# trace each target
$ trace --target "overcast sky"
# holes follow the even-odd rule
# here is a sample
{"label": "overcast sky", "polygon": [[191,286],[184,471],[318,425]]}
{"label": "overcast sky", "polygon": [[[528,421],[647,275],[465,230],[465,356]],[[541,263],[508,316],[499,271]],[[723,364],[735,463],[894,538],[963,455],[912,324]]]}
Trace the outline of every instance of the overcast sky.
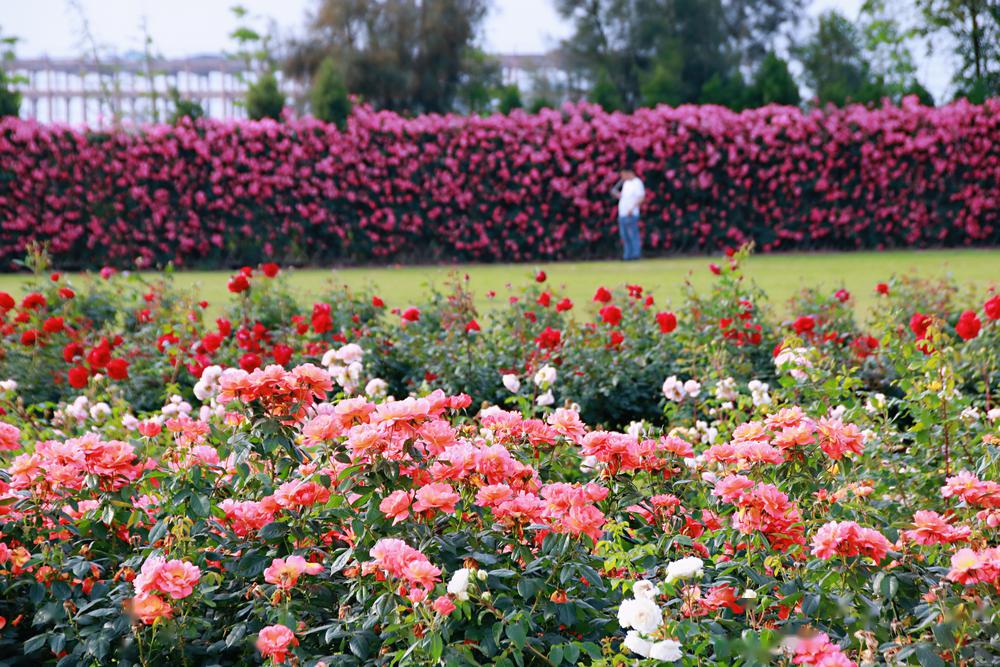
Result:
{"label": "overcast sky", "polygon": [[[169,57],[219,52],[232,47],[228,35],[237,24],[230,11],[235,0],[73,0],[84,10],[92,32],[100,45],[115,51],[142,50],[141,22],[145,19],[157,51]],[[40,55],[65,56],[79,55],[82,51],[79,14],[71,9],[70,0],[0,0],[0,32],[20,37],[17,54],[23,57]],[[508,53],[533,53],[547,50],[568,34],[568,26],[561,21],[549,0],[494,0],[494,8],[484,26],[484,37],[488,51]],[[286,35],[301,31],[308,11],[317,0],[242,0],[241,4],[257,15],[273,18],[281,34]],[[949,72],[945,62],[918,54],[920,78],[939,99],[947,89]],[[828,8],[837,8],[854,19],[863,0],[813,0],[808,13],[813,16]]]}

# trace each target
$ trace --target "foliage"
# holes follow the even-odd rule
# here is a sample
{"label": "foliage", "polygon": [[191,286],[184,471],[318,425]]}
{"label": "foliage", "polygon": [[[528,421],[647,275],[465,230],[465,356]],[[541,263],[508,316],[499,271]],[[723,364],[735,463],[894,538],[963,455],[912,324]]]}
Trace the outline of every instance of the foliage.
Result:
{"label": "foliage", "polygon": [[813,93],[819,104],[833,103],[841,106],[850,102],[875,102],[881,98],[883,91],[880,83],[874,78],[869,64],[864,55],[861,39],[857,27],[839,12],[831,10],[820,15],[814,32],[806,43],[795,49],[803,66],[806,83]]}
{"label": "foliage", "polygon": [[280,119],[285,103],[285,97],[279,87],[276,75],[271,70],[261,74],[248,88],[246,94],[246,107],[248,117],[252,120],[259,120],[265,118]]}
{"label": "foliage", "polygon": [[523,107],[520,91],[516,83],[503,86],[500,90],[500,95],[498,108],[501,114],[508,114],[515,109],[519,109]]}
{"label": "foliage", "polygon": [[351,0],[324,0],[319,2],[307,33],[291,46],[285,70],[297,78],[310,78],[325,58],[331,57],[343,67],[348,90],[377,108],[416,113],[449,111],[459,93],[464,76],[476,75],[476,59],[469,56],[477,30],[485,15],[488,3],[483,0],[405,0],[394,2],[355,2]]}
{"label": "foliage", "polygon": [[343,75],[338,66],[331,58],[327,58],[321,63],[313,81],[311,93],[311,109],[314,116],[323,121],[336,124],[338,128],[344,129],[352,107]]}

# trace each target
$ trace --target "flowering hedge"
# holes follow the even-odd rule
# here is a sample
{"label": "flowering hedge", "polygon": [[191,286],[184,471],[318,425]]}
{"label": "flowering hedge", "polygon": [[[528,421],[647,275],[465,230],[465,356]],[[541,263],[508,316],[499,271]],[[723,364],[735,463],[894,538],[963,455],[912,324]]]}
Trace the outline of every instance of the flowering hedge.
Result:
{"label": "flowering hedge", "polygon": [[597,290],[590,304],[571,303],[541,273],[488,314],[477,313],[462,282],[414,307],[388,312],[378,295],[332,292],[303,313],[284,288],[278,265],[243,268],[229,280],[234,301],[226,316],[210,323],[197,297],[108,270],[90,284],[72,285],[62,274],[38,275],[34,289],[20,300],[0,291],[0,658],[14,664],[417,665],[698,665],[768,664],[813,666],[995,664],[1000,660],[1000,410],[997,406],[1000,294],[963,294],[949,284],[895,276],[872,287],[880,297],[869,321],[856,323],[847,292],[804,291],[785,320],[771,315],[765,295],[741,272],[742,252],[717,267],[714,287],[670,311],[639,285]]}
{"label": "flowering hedge", "polygon": [[631,155],[649,193],[643,220],[646,247],[653,253],[715,250],[753,240],[761,250],[996,245],[1000,240],[1000,101],[927,108],[908,100],[901,106],[866,109],[860,106],[809,112],[774,106],[738,113],[712,106],[639,110],[632,115],[608,114],[591,105],[491,117],[425,116],[410,119],[359,108],[343,132],[313,120],[197,123],[100,132],[7,119],[0,123],[0,260],[7,269],[32,241],[46,242],[61,266],[196,264],[217,265],[238,261],[351,262],[441,259],[499,261],[609,256],[615,253],[617,233],[609,190],[624,156]]}

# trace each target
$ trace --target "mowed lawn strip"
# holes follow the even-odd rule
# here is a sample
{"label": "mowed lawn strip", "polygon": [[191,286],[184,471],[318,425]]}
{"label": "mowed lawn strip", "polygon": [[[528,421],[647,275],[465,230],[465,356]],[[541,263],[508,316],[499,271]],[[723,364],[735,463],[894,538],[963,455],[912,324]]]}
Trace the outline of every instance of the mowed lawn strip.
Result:
{"label": "mowed lawn strip", "polygon": [[[690,281],[699,289],[707,288],[713,278],[707,266],[712,262],[722,263],[717,257],[686,257],[625,262],[609,261],[518,264],[341,268],[337,269],[286,269],[288,282],[306,306],[337,284],[356,289],[369,287],[391,307],[403,307],[423,303],[432,287],[442,288],[448,277],[468,275],[479,308],[489,307],[488,291],[496,290],[498,299],[506,299],[506,285],[520,286],[532,282],[535,271],[542,268],[548,275],[548,284],[577,303],[588,303],[598,286],[616,287],[630,283],[642,285],[656,296],[659,305],[680,307],[684,281]],[[858,314],[864,314],[873,302],[876,282],[887,281],[894,275],[917,274],[925,278],[952,276],[962,286],[970,285],[984,292],[991,285],[1000,284],[1000,250],[969,250],[902,251],[761,255],[749,259],[746,272],[771,296],[771,302],[782,309],[789,298],[804,287],[815,286],[833,291],[843,286],[854,296]],[[210,314],[215,314],[230,297],[225,286],[232,271],[179,271],[175,273],[175,283],[182,288],[196,288],[200,298],[210,301]],[[23,296],[27,276],[23,274],[0,274],[0,290]],[[79,283],[84,277],[73,273],[71,280]]]}

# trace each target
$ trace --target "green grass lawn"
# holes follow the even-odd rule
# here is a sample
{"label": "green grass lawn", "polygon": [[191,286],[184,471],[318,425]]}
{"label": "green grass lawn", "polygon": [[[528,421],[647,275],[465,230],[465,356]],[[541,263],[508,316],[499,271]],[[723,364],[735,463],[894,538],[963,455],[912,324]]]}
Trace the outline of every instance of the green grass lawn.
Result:
{"label": "green grass lawn", "polygon": [[[617,261],[575,262],[530,265],[487,265],[289,270],[289,281],[305,303],[325,290],[331,283],[359,287],[370,286],[391,306],[405,306],[421,302],[431,285],[439,285],[455,272],[469,275],[479,304],[486,305],[485,293],[492,289],[502,294],[506,284],[522,285],[532,280],[535,269],[542,268],[548,273],[550,285],[564,287],[564,292],[576,302],[588,302],[599,285],[612,287],[630,283],[640,284],[653,292],[661,303],[678,302],[684,281],[689,280],[699,287],[705,286],[713,279],[706,266],[713,258],[683,258],[653,259],[629,263]],[[769,294],[775,307],[779,308],[803,286],[820,286],[833,290],[843,286],[855,296],[859,312],[865,310],[872,304],[874,285],[895,275],[915,272],[925,277],[952,275],[960,284],[971,284],[985,290],[988,285],[1000,283],[1000,250],[948,250],[765,255],[751,257],[746,270]],[[196,287],[201,295],[213,305],[229,299],[225,284],[230,272],[190,271],[176,273],[176,283],[182,287]],[[0,275],[0,290],[22,294],[26,275]]]}

